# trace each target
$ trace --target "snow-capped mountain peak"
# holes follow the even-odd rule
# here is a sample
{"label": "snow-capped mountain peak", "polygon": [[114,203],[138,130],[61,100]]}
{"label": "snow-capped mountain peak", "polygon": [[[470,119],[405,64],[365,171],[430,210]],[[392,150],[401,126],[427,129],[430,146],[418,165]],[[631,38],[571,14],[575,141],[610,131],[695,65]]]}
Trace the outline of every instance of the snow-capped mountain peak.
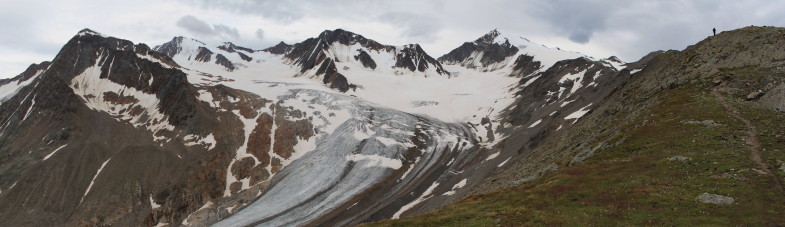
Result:
{"label": "snow-capped mountain peak", "polygon": [[293,45],[286,44],[286,43],[282,41],[275,45],[276,46],[271,47],[261,50],[266,52],[278,55],[281,55],[286,53],[291,50],[292,46]]}
{"label": "snow-capped mountain peak", "polygon": [[564,51],[557,48],[551,48],[533,42],[520,36],[511,35],[496,29],[494,29],[472,42],[468,42],[439,58],[440,62],[446,65],[457,65],[479,71],[494,71],[511,67],[521,60],[521,56],[533,57],[533,61],[539,62],[541,70],[548,69],[558,61],[583,57],[592,58],[580,53]]}
{"label": "snow-capped mountain peak", "polygon": [[103,37],[107,37],[107,36],[98,32],[92,30],[88,28],[84,28],[84,29],[77,33],[77,36],[94,35],[100,36]]}

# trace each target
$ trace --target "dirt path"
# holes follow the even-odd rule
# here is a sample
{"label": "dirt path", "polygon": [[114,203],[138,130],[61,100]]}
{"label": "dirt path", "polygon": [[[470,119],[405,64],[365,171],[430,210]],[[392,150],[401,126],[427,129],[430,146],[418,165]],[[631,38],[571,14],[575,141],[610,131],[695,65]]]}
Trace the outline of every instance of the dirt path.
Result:
{"label": "dirt path", "polygon": [[761,144],[758,136],[759,134],[757,128],[753,125],[749,119],[743,117],[737,109],[727,101],[725,97],[721,95],[715,87],[712,91],[712,93],[723,106],[726,110],[728,114],[741,121],[747,126],[747,137],[744,138],[749,147],[750,153],[750,159],[773,180],[775,188],[782,193],[785,193],[785,191],[779,178],[772,170],[770,166],[763,160],[760,152],[761,148]]}

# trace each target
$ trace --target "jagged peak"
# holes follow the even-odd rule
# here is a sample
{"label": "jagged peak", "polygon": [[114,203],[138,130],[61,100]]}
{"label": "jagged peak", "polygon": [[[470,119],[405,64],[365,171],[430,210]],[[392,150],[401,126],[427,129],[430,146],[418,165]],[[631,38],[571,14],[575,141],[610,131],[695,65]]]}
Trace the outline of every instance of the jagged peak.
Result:
{"label": "jagged peak", "polygon": [[104,37],[109,37],[101,33],[95,31],[88,28],[85,28],[81,30],[77,33],[77,37],[78,36],[82,37],[80,36],[92,35]]}
{"label": "jagged peak", "polygon": [[42,71],[46,69],[51,65],[51,61],[45,61],[38,63],[34,63],[30,65],[20,74],[14,77],[5,79],[0,79],[0,86],[13,82],[15,82],[18,84],[29,79],[34,76],[38,72]]}
{"label": "jagged peak", "polygon": [[346,35],[354,37],[359,37],[364,38],[363,36],[356,33],[339,28],[338,28],[334,30],[326,30],[320,33],[319,36],[319,37],[338,36],[342,35]]}
{"label": "jagged peak", "polygon": [[499,38],[501,36],[501,32],[498,31],[498,29],[493,29],[493,30],[487,33],[476,40],[475,39],[474,43],[479,44],[491,44],[496,43],[498,37]]}
{"label": "jagged peak", "polygon": [[621,63],[626,63],[620,59],[616,56],[610,56],[610,57],[602,59],[603,60],[612,62]]}
{"label": "jagged peak", "polygon": [[230,42],[224,42],[223,45],[219,46],[218,47],[218,48],[229,52],[244,51],[248,53],[252,53],[255,51],[252,49],[236,45],[234,43]]}
{"label": "jagged peak", "polygon": [[407,44],[402,47],[404,48],[411,48],[420,50],[422,49],[420,45],[418,44]]}
{"label": "jagged peak", "polygon": [[177,37],[173,37],[171,41],[167,43],[180,44],[182,44],[182,42],[187,41],[195,42],[196,43],[200,45],[207,45],[207,44],[199,40],[192,38],[181,36],[175,36]]}
{"label": "jagged peak", "polygon": [[532,42],[528,39],[522,36],[512,34],[502,30],[494,29],[489,32],[485,34],[473,42],[474,44],[483,45],[487,45],[496,44],[506,46],[518,46],[541,45]]}
{"label": "jagged peak", "polygon": [[382,49],[386,47],[392,47],[390,46],[381,44],[374,40],[365,37],[356,33],[338,28],[334,30],[326,30],[321,33],[315,38],[320,40],[320,42],[324,42],[329,45],[330,44],[337,42],[344,45],[352,45],[358,43],[364,46],[368,47],[372,49]]}
{"label": "jagged peak", "polygon": [[168,42],[164,43],[153,48],[155,51],[163,53],[169,57],[173,57],[177,54],[182,50],[184,46],[188,46],[190,48],[195,48],[207,45],[205,43],[195,39],[181,36],[177,36],[173,38]]}
{"label": "jagged peak", "polygon": [[292,47],[292,45],[286,44],[286,43],[282,41],[280,42],[274,46],[261,50],[262,51],[274,54],[284,54],[289,51]]}

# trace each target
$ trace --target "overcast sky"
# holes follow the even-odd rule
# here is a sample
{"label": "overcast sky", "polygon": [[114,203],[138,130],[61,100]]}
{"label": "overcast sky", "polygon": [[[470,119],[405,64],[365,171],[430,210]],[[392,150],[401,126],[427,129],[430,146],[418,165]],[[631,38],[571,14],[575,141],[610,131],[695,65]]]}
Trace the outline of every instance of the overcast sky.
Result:
{"label": "overcast sky", "polygon": [[154,46],[170,40],[174,36],[192,37],[213,44],[228,41],[254,49],[263,49],[281,41],[292,43],[316,36],[323,30],[340,28],[355,32],[385,44],[396,45],[419,43],[430,55],[437,57],[496,28],[512,36],[523,36],[534,42],[602,58],[615,55],[626,61],[635,61],[652,50],[681,49],[710,35],[713,26],[722,31],[753,25],[785,26],[785,1],[761,0],[664,0],[660,1],[596,0],[583,1],[559,0],[389,0],[258,0],[254,1],[206,0],[145,0],[123,1],[71,0],[56,1],[44,0],[12,1],[0,0],[0,78],[11,77],[20,73],[30,64],[52,59],[66,42],[82,28],[89,28],[108,35]]}

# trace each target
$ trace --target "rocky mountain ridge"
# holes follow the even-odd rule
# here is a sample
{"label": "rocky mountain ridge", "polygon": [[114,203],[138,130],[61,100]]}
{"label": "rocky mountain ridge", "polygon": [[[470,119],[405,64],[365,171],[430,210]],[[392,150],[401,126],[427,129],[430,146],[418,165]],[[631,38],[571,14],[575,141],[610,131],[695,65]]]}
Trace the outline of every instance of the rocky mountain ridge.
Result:
{"label": "rocky mountain ridge", "polygon": [[0,106],[0,194],[0,221],[14,225],[207,225],[353,225],[357,223],[413,215],[445,205],[466,195],[487,177],[495,175],[522,155],[536,149],[543,141],[568,129],[626,81],[633,72],[622,65],[528,43],[492,42],[500,37],[496,30],[477,40],[470,56],[502,50],[505,61],[491,56],[492,70],[479,70],[471,65],[433,59],[416,44],[401,46],[384,45],[344,30],[325,31],[318,36],[293,45],[283,43],[261,51],[226,43],[214,48],[194,39],[179,37],[153,48],[85,29],[72,38],[51,62],[34,65],[19,76],[0,82],[0,89],[6,97]]}

